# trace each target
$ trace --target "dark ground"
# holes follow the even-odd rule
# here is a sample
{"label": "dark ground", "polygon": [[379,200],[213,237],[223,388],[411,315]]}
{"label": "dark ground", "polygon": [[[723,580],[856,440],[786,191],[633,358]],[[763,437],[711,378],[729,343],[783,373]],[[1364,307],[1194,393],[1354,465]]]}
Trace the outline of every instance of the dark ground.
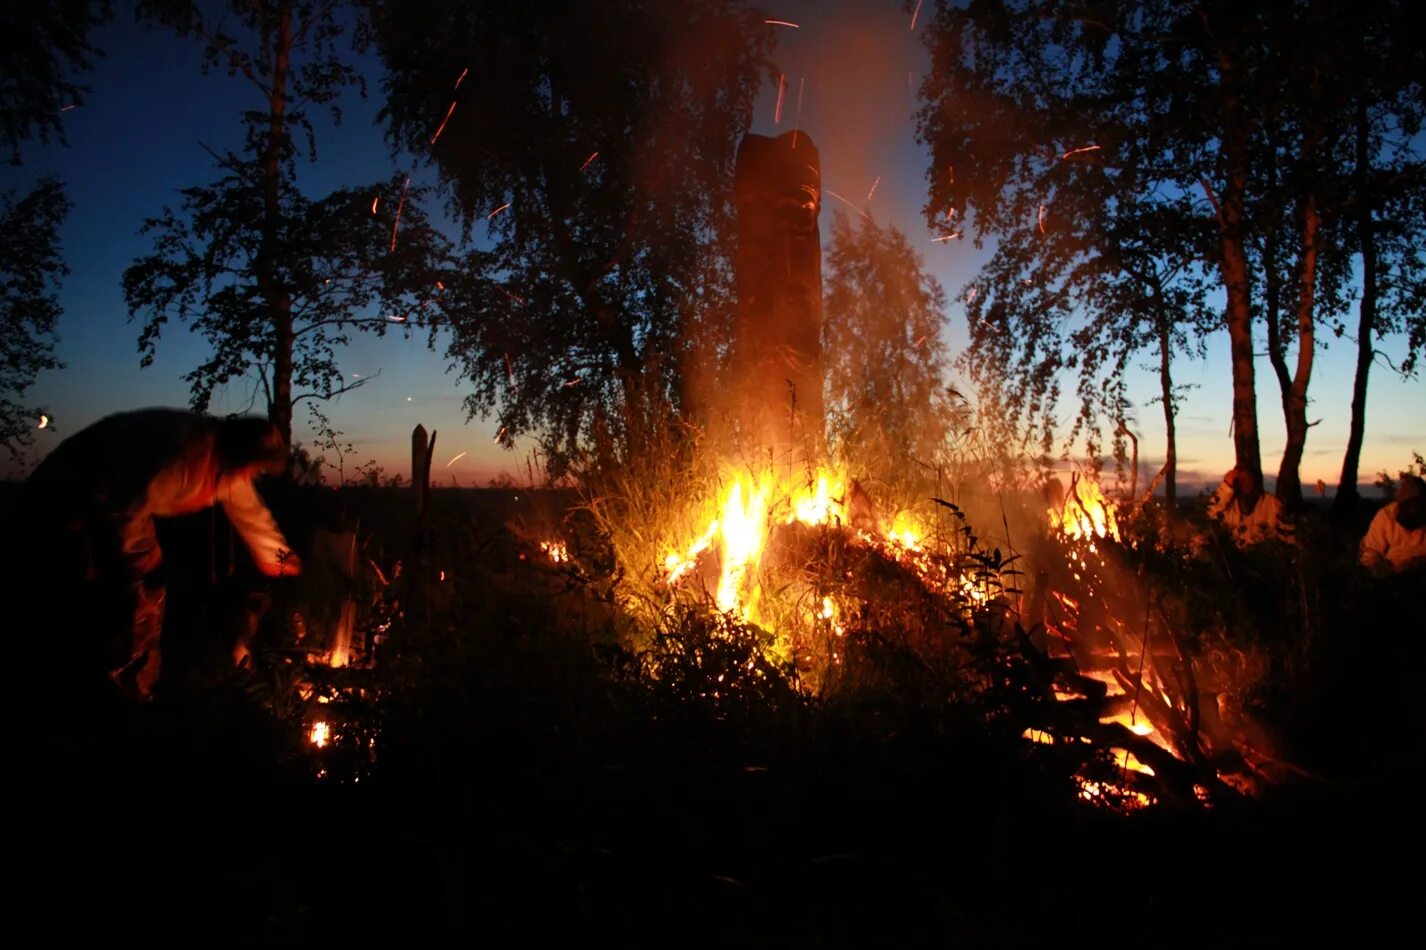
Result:
{"label": "dark ground", "polygon": [[[1025,756],[1023,743],[949,709],[925,710],[876,699],[811,707],[773,689],[732,703],[689,702],[624,681],[589,644],[598,622],[570,623],[578,608],[555,578],[537,581],[510,555],[520,540],[496,529],[519,513],[513,494],[485,499],[460,547],[480,580],[462,589],[462,631],[438,631],[386,671],[387,699],[361,711],[362,727],[379,736],[375,764],[346,748],[314,753],[256,680],[212,673],[216,650],[189,649],[183,686],[148,708],[62,685],[63,677],[25,653],[26,683],[12,716],[10,931],[24,943],[184,944],[432,943],[795,946],[1022,946],[1040,943],[1271,947],[1306,940],[1376,945],[1418,920],[1422,724],[1399,718],[1417,708],[1419,642],[1403,622],[1362,650],[1339,638],[1334,659],[1341,671],[1295,713],[1296,742],[1317,751],[1316,778],[1284,783],[1261,798],[1215,808],[1124,816],[1081,805],[1064,776]],[[212,585],[177,606],[210,631],[253,580],[241,574]],[[25,637],[25,594],[14,594],[13,630]]]}

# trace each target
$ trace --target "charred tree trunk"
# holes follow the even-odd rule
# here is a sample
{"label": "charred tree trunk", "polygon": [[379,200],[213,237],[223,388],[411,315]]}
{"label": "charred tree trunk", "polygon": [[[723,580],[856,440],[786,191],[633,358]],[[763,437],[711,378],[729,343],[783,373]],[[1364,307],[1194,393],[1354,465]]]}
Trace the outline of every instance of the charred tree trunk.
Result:
{"label": "charred tree trunk", "polygon": [[1373,355],[1373,337],[1376,323],[1378,296],[1378,259],[1372,201],[1368,194],[1367,171],[1370,163],[1368,118],[1365,99],[1358,98],[1355,120],[1356,128],[1354,182],[1357,198],[1357,229],[1362,259],[1362,290],[1357,338],[1357,354],[1351,408],[1349,435],[1333,509],[1335,514],[1344,514],[1355,505],[1359,497],[1357,487],[1360,454],[1364,439],[1367,386]]}
{"label": "charred tree trunk", "polygon": [[278,277],[278,261],[281,236],[281,209],[280,200],[282,165],[289,137],[286,122],[287,86],[292,44],[292,10],[285,5],[280,13],[271,41],[274,49],[273,62],[268,88],[269,120],[263,159],[262,195],[264,204],[260,245],[256,269],[259,287],[268,309],[273,337],[273,380],[268,415],[290,445],[292,432],[292,390],[293,352],[295,337],[291,300]]}
{"label": "charred tree trunk", "polygon": [[733,405],[744,449],[771,452],[775,461],[792,463],[815,456],[823,442],[823,411],[821,249],[818,222],[821,195],[819,153],[807,134],[794,131],[775,138],[748,134],[741,144],[736,164],[735,195],[738,213],[739,243],[736,260],[738,302],[735,337]]}

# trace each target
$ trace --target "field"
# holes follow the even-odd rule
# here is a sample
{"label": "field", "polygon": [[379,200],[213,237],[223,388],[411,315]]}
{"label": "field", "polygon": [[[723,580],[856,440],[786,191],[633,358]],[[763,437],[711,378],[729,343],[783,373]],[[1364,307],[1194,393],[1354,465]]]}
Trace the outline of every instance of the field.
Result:
{"label": "field", "polygon": [[[1348,929],[1354,941],[1374,942],[1411,918],[1420,887],[1407,870],[1419,849],[1423,735],[1420,575],[1375,582],[1352,570],[1353,526],[1335,528],[1313,514],[1295,553],[1223,551],[1201,562],[1123,550],[1136,576],[1174,586],[1202,630],[1209,614],[1265,666],[1243,699],[1259,761],[1250,793],[1129,809],[1085,795],[1077,746],[1026,742],[1024,665],[1013,641],[984,655],[1002,673],[972,676],[956,657],[897,634],[886,610],[847,633],[844,677],[813,689],[770,659],[756,632],[699,610],[671,611],[658,629],[639,626],[614,595],[608,558],[590,522],[565,517],[572,495],[521,490],[433,491],[429,544],[413,552],[409,493],[382,489],[292,489],[273,501],[298,550],[313,550],[347,528],[358,547],[352,580],[325,573],[314,555],[302,580],[262,582],[230,551],[225,526],[207,514],[165,527],[171,594],[165,645],[167,693],[141,707],[68,678],[40,643],[27,651],[12,726],[20,740],[12,784],[17,887],[13,929],[40,942],[247,944],[330,942],[796,946],[1015,946],[1041,942],[1262,946]],[[335,668],[323,633],[346,596],[354,603],[350,664]],[[227,652],[246,621],[256,625],[253,667],[233,672]],[[878,560],[874,588],[899,605],[900,575]],[[540,548],[556,536],[568,543],[568,561]],[[24,641],[35,627],[17,610],[11,629]],[[303,614],[307,640],[296,641],[293,615]]]}

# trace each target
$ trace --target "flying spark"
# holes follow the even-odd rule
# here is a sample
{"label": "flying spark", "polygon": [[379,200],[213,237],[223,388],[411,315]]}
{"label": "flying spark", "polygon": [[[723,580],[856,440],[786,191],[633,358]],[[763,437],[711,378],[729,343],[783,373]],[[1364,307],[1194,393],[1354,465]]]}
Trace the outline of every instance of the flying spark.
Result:
{"label": "flying spark", "polygon": [[508,291],[503,288],[496,288],[503,294],[512,300],[522,305],[526,303],[526,299],[523,297]]}
{"label": "flying spark", "polygon": [[778,92],[775,105],[774,124],[779,124],[781,116],[784,97],[787,87],[786,74],[779,76]]}
{"label": "flying spark", "polygon": [[439,280],[434,283],[438,290],[445,291],[445,286],[443,282]]}
{"label": "flying spark", "polygon": [[839,200],[851,207],[868,220],[873,220],[870,214],[863,209],[857,206],[849,200],[830,189],[824,189],[826,193]]}
{"label": "flying spark", "polygon": [[497,443],[501,442],[506,435],[508,431],[507,427],[502,426],[495,436],[493,441]]}
{"label": "flying spark", "polygon": [[763,23],[771,25],[784,26],[796,29],[800,28],[799,24],[784,20],[770,19],[765,19]]}
{"label": "flying spark", "polygon": [[78,107],[76,104],[68,104],[61,107],[60,112],[65,112],[70,111]]}
{"label": "flying spark", "polygon": [[871,201],[875,191],[879,184],[880,180],[880,176],[877,176],[867,195],[867,201]]}
{"label": "flying spark", "polygon": [[966,300],[968,304],[974,301],[978,292],[978,288],[972,287],[968,292]]}
{"label": "flying spark", "polygon": [[469,71],[468,66],[462,70],[455,83],[453,89],[458,89],[461,83],[468,73]]}
{"label": "flying spark", "polygon": [[1040,203],[1038,211],[1038,224],[1040,232],[1043,236],[1045,233],[1044,217],[1045,211],[1045,206]]}
{"label": "flying spark", "polygon": [[943,242],[960,239],[962,236],[962,232],[956,232],[951,234],[940,236],[932,239],[933,243],[938,242]]}
{"label": "flying spark", "polygon": [[45,429],[49,424],[49,417],[44,414],[40,414],[37,429]]}
{"label": "flying spark", "polygon": [[453,457],[453,458],[445,464],[447,468],[451,467],[454,463],[468,454],[466,451],[462,451],[462,452]]}
{"label": "flying spark", "polygon": [[909,30],[914,31],[916,26],[916,21],[922,4],[921,0],[917,0],[917,4],[912,17]]}
{"label": "flying spark", "polygon": [[576,385],[582,381],[581,377],[575,377],[566,381],[562,384],[562,388],[567,388]]}
{"label": "flying spark", "polygon": [[913,342],[912,346],[913,350],[919,348],[925,341],[928,337],[928,334],[922,336]]}
{"label": "flying spark", "polygon": [[792,148],[795,150],[800,127],[800,115],[802,106],[803,94],[805,83],[805,77],[799,77],[799,90],[797,99],[792,142]]}
{"label": "flying spark", "polygon": [[409,185],[410,179],[408,175],[405,180],[393,223],[390,247],[390,251],[394,252],[396,248],[397,238],[397,233],[402,210]]}
{"label": "flying spark", "polygon": [[582,172],[598,157],[599,153],[597,150],[592,152],[580,167],[578,172]]}
{"label": "flying spark", "polygon": [[388,315],[387,320],[393,322],[405,322],[407,318],[405,315]]}
{"label": "flying spark", "polygon": [[512,362],[509,354],[507,351],[504,355],[504,359],[507,370],[507,375],[512,388],[514,385],[514,378]]}
{"label": "flying spark", "polygon": [[453,99],[448,110],[436,131],[430,140],[429,145],[433,146],[442,134],[447,124],[457,105],[457,101]]}
{"label": "flying spark", "polygon": [[487,220],[491,220],[497,215],[511,206],[510,201],[493,210],[487,216]]}
{"label": "flying spark", "polygon": [[1079,154],[1094,151],[1098,151],[1102,148],[1097,145],[1092,145],[1066,151],[1061,157],[1063,159],[1068,159],[1073,156]]}
{"label": "flying spark", "polygon": [[379,196],[374,196],[371,206],[371,214],[376,214],[379,203]]}

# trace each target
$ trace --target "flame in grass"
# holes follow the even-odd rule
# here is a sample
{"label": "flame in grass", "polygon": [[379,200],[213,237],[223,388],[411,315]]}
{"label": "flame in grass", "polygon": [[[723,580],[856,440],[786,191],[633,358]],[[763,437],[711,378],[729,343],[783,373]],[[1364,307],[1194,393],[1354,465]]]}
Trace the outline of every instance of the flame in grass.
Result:
{"label": "flame in grass", "polygon": [[[825,468],[792,483],[769,472],[725,474],[723,491],[700,522],[706,526],[691,543],[667,551],[662,563],[662,580],[670,590],[680,584],[705,560],[711,568],[706,584],[718,609],[747,622],[770,628],[777,626],[778,612],[766,601],[761,574],[770,536],[777,526],[851,527],[849,479],[838,472]],[[887,526],[855,528],[852,537],[857,543],[877,550],[918,574],[931,588],[959,592],[972,606],[986,603],[991,593],[984,579],[961,574],[927,549],[927,534],[912,513],[900,510]],[[830,623],[835,632],[840,630],[834,603],[820,592],[814,592],[801,613],[812,623]],[[717,565],[716,584],[711,577],[712,563]]]}
{"label": "flame in grass", "polygon": [[570,558],[568,548],[564,541],[540,541],[540,549],[552,563],[561,564],[568,562]]}
{"label": "flame in grass", "polygon": [[331,738],[331,732],[329,724],[324,721],[318,721],[313,723],[309,732],[309,742],[318,748],[324,748],[329,742]]}

